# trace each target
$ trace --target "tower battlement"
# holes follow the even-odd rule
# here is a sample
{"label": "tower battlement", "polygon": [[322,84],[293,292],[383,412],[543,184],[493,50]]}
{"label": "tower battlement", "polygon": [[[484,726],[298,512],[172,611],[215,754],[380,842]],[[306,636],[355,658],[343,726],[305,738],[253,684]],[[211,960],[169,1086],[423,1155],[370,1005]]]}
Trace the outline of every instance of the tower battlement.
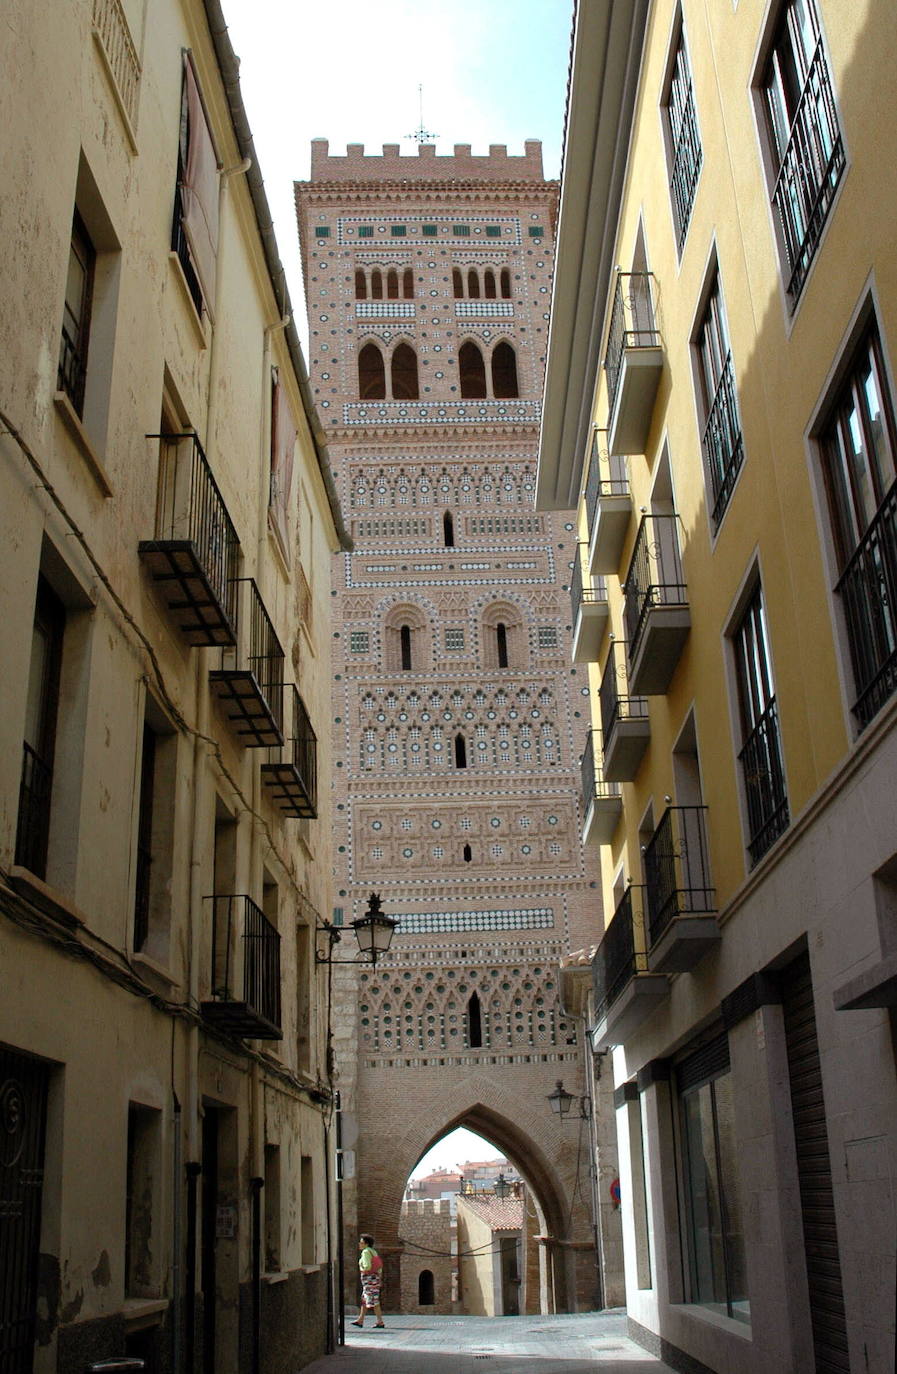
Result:
{"label": "tower battlement", "polygon": [[435,144],[418,144],[417,156],[401,154],[400,144],[383,144],[382,153],[366,153],[364,144],[348,144],[345,155],[330,155],[328,139],[313,139],[311,146],[311,181],[338,181],[349,182],[363,180],[449,181],[494,180],[543,182],[541,140],[525,140],[523,155],[509,155],[505,144],[490,145],[488,155],[473,155],[471,145],[455,144],[453,155],[437,155]]}

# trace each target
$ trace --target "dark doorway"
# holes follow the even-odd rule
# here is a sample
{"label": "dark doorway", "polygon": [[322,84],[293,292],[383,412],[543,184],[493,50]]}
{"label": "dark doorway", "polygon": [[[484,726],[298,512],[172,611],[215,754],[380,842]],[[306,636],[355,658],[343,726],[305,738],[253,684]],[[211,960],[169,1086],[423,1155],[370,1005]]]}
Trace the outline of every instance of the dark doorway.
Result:
{"label": "dark doorway", "polygon": [[34,1316],[36,1308],[48,1084],[48,1066],[31,1056],[0,1048],[0,1273],[0,1370],[5,1374],[30,1374],[33,1366],[34,1346]]}
{"label": "dark doorway", "polygon": [[500,1241],[500,1250],[502,1305],[503,1315],[519,1315],[520,1278],[518,1262],[518,1240],[513,1237],[502,1237]]}
{"label": "dark doorway", "polygon": [[216,1244],[218,1197],[219,1116],[217,1111],[206,1107],[202,1124],[202,1219],[201,1242],[201,1276],[203,1339],[203,1374],[216,1374]]}
{"label": "dark doorway", "polygon": [[435,1302],[435,1296],[434,1277],[432,1271],[425,1269],[420,1272],[418,1280],[418,1306],[425,1306],[433,1305]]}

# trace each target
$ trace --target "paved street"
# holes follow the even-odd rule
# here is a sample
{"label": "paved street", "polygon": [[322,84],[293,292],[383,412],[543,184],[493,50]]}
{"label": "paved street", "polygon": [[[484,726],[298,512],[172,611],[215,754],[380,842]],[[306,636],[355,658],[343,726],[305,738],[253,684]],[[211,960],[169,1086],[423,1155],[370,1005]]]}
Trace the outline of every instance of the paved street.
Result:
{"label": "paved street", "polygon": [[650,1356],[626,1336],[626,1316],[621,1312],[522,1318],[440,1317],[401,1315],[385,1316],[386,1330],[375,1330],[371,1324],[358,1331],[347,1323],[347,1346],[307,1367],[303,1374],[476,1374],[487,1369],[497,1374],[582,1374],[597,1367],[609,1374],[673,1374],[667,1365]]}

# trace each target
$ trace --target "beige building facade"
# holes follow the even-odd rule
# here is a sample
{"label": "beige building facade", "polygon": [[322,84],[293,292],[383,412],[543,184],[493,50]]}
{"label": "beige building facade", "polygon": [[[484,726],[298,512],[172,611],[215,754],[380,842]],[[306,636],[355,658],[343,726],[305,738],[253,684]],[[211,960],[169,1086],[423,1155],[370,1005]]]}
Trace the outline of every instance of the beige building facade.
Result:
{"label": "beige building facade", "polygon": [[583,843],[600,849],[607,924],[591,936],[592,956],[564,966],[565,996],[587,1009],[592,1050],[615,1086],[628,1312],[633,1333],[679,1370],[892,1370],[895,1350],[895,1178],[897,1114],[893,1027],[897,740],[894,350],[897,346],[897,270],[892,245],[897,183],[883,171],[881,131],[893,114],[891,6],[813,1],[586,0],[577,7],[536,508],[563,509],[578,497],[583,587],[604,590],[605,620],[589,641],[585,604],[573,634],[590,661],[595,751]]}
{"label": "beige building facade", "polygon": [[130,1354],[150,1370],[293,1371],[326,1348],[331,1310],[330,1101],[314,931],[332,904],[329,824],[317,818],[330,790],[329,560],[344,534],[237,83],[237,66],[216,0],[42,0],[4,6],[2,313],[0,324],[0,607],[5,633],[0,699],[0,1287],[3,1294],[0,1363],[7,1370],[79,1374],[95,1359]]}
{"label": "beige building facade", "polygon": [[345,1184],[348,1245],[360,1229],[373,1232],[387,1264],[386,1305],[399,1291],[399,1212],[409,1173],[428,1148],[456,1125],[471,1126],[499,1148],[527,1180],[539,1210],[543,1273],[533,1288],[534,1310],[571,1310],[600,1302],[591,1220],[569,1206],[575,1192],[588,1196],[590,1155],[551,1115],[546,1099],[560,1075],[573,1080],[581,1063],[578,1023],[565,1015],[558,1000],[557,963],[598,919],[597,861],[581,853],[578,771],[588,712],[587,670],[569,665],[572,514],[536,515],[532,503],[555,228],[556,184],[543,178],[540,144],[528,142],[521,157],[498,145],[482,156],[461,144],[447,157],[426,143],[402,157],[396,144],[375,155],[354,144],[339,156],[320,140],[312,144],[311,179],[295,188],[310,324],[310,371],[355,549],[336,560],[333,717],[338,736],[334,773],[336,893],[334,919],[345,925],[363,914],[371,889],[400,923],[390,953],[374,970],[338,969],[335,979],[334,1050],[343,1105],[358,1125],[357,1177]]}

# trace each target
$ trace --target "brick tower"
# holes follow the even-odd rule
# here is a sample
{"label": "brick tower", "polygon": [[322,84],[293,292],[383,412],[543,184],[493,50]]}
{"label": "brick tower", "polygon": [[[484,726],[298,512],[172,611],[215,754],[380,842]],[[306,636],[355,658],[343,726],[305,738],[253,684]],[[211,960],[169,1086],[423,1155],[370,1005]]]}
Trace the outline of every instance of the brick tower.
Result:
{"label": "brick tower", "polygon": [[592,1235],[588,1128],[558,1123],[545,1100],[559,1078],[581,1094],[581,1027],[564,1015],[558,999],[558,962],[601,930],[597,874],[583,865],[579,765],[588,714],[586,670],[571,669],[568,590],[575,547],[571,515],[534,513],[533,493],[552,268],[557,184],[543,179],[540,143],[527,141],[522,158],[497,145],[478,157],[465,145],[442,157],[429,144],[402,158],[397,144],[369,156],[359,144],[335,157],[322,139],[312,144],[311,178],[295,187],[310,326],[310,368],[340,497],[356,545],[335,570],[333,659],[336,778],[333,803],[340,922],[362,916],[371,889],[401,923],[390,955],[375,967],[335,970],[333,1016],[336,1069],[344,1107],[358,1119],[357,1178],[344,1188],[350,1265],[358,1228],[373,1232],[387,1261],[387,1293],[399,1294],[400,1210],[406,1177],[427,1148],[453,1127],[465,1124],[486,1136],[521,1170],[536,1208],[525,1258],[529,1310],[566,1310],[593,1305],[598,1291]]}

